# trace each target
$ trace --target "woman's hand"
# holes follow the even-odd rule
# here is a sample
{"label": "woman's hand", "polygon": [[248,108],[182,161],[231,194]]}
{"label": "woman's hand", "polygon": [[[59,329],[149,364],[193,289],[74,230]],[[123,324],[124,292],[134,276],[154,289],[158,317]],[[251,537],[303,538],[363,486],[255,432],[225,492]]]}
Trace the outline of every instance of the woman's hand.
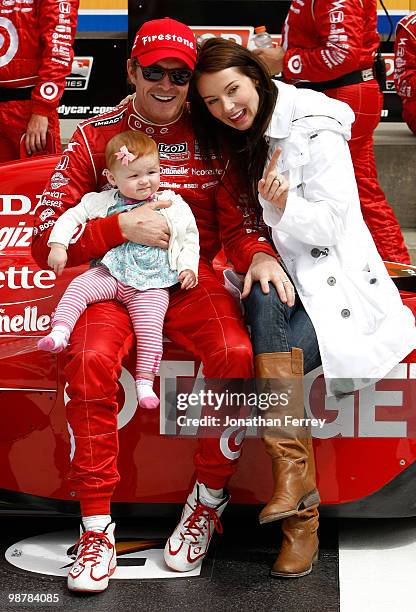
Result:
{"label": "woman's hand", "polygon": [[186,290],[190,289],[196,286],[197,284],[197,279],[195,274],[192,270],[188,269],[185,269],[187,270],[183,270],[178,276],[178,279],[181,283],[181,289],[185,289]]}
{"label": "woman's hand", "polygon": [[129,94],[118,103],[117,107],[123,106],[128,104],[134,97],[134,94]]}
{"label": "woman's hand", "polygon": [[282,303],[286,303],[291,308],[295,302],[295,293],[294,288],[291,282],[288,278],[284,270],[280,265],[275,258],[265,253],[256,253],[253,257],[250,267],[245,277],[243,291],[241,295],[242,299],[248,297],[254,282],[260,282],[263,293],[269,294],[269,283],[272,283],[275,287],[279,297]]}
{"label": "woman's hand", "polygon": [[277,208],[282,211],[285,209],[289,190],[289,183],[283,175],[277,172],[276,165],[282,150],[278,147],[274,152],[270,161],[263,173],[263,177],[259,180],[258,187],[259,193],[264,199]]}

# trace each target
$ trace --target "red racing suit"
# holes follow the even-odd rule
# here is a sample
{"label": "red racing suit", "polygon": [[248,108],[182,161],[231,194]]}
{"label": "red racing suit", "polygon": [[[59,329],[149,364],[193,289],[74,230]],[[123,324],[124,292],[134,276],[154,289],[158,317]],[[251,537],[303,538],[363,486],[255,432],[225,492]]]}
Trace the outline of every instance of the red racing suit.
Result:
{"label": "red racing suit", "polygon": [[54,0],[32,0],[24,2],[10,0],[1,4],[0,11],[0,57],[0,162],[20,158],[19,148],[21,136],[25,133],[28,122],[32,114],[36,114],[48,117],[48,129],[55,140],[56,151],[60,151],[59,121],[56,109],[65,87],[65,78],[71,71],[73,55],[72,47],[76,29],[79,0],[65,0],[61,2]]}
{"label": "red racing suit", "polygon": [[396,91],[402,100],[403,114],[403,118],[416,136],[416,11],[404,17],[398,24],[396,31],[396,36],[394,49],[395,53],[395,67],[394,78]]}
{"label": "red racing suit", "polygon": [[[227,255],[239,272],[246,272],[255,253],[262,252],[275,256],[267,240],[252,228],[250,219],[239,202],[238,182],[229,165],[225,171],[217,159],[210,167],[202,160],[187,111],[174,123],[164,126],[148,124],[135,110],[132,102],[127,106],[83,122],[77,129],[46,187],[41,204],[36,213],[32,252],[39,265],[45,266],[49,250],[47,240],[54,221],[64,210],[75,205],[86,192],[100,189],[107,183],[103,173],[105,166],[104,152],[106,144],[112,136],[127,129],[142,130],[158,142],[161,161],[161,187],[175,190],[188,202],[195,216],[200,235],[200,256],[199,281],[197,287],[189,291],[173,290],[164,329],[165,335],[202,359],[205,377],[217,379],[251,377],[253,373],[251,344],[236,303],[215,276],[211,262],[223,244]],[[71,465],[71,478],[75,494],[80,500],[83,515],[108,513],[110,497],[119,478],[116,463],[118,450],[116,394],[122,359],[133,346],[133,331],[127,312],[120,303],[106,302],[89,306],[72,333],[66,372],[70,401],[67,407],[68,419],[74,434],[76,450]],[[68,265],[74,266],[101,256],[109,249],[124,242],[116,215],[88,222],[68,250]],[[195,458],[196,473],[198,480],[213,488],[223,487],[234,470],[238,451],[226,453],[218,438],[200,439]]]}
{"label": "red racing suit", "polygon": [[396,216],[388,203],[378,181],[373,144],[373,133],[380,120],[383,98],[377,82],[369,70],[373,67],[375,55],[378,47],[376,0],[293,0],[283,28],[283,46],[285,50],[283,74],[286,81],[296,85],[302,82],[322,82],[334,80],[356,71],[366,71],[364,82],[348,85],[332,87],[324,90],[327,95],[349,104],[356,116],[349,145],[357,182],[363,216],[382,258],[391,261],[411,263]]}

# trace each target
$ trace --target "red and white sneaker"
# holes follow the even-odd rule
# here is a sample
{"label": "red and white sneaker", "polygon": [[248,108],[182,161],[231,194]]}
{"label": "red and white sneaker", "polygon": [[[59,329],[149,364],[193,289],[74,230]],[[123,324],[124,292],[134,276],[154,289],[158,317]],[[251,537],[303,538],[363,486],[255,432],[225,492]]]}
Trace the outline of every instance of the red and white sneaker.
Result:
{"label": "red and white sneaker", "polygon": [[215,529],[218,533],[222,533],[222,528],[220,517],[230,498],[228,492],[223,499],[217,500],[210,495],[203,484],[196,482],[192,491],[189,495],[185,504],[180,521],[173,533],[167,541],[164,552],[164,559],[170,569],[180,572],[186,572],[197,568],[202,562],[207,553],[210,541]]}
{"label": "red and white sneaker", "polygon": [[103,591],[108,587],[109,577],[115,572],[116,566],[116,554],[114,533],[115,523],[110,523],[106,528],[104,532],[86,531],[81,523],[81,534],[76,546],[77,557],[69,572],[68,579],[68,589],[72,591],[91,592],[99,592]]}

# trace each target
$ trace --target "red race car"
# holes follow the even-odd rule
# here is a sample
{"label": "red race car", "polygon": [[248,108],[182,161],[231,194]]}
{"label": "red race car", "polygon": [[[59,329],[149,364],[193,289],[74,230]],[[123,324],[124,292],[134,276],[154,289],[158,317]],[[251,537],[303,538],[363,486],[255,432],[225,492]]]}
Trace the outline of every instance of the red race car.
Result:
{"label": "red race car", "polygon": [[[66,480],[73,442],[65,417],[66,396],[62,365],[65,356],[36,351],[36,342],[50,327],[51,314],[68,283],[81,269],[69,269],[59,278],[49,269],[40,270],[31,258],[30,247],[33,215],[47,177],[57,162],[58,157],[50,156],[0,165],[0,213],[2,220],[0,231],[0,365],[2,374],[0,392],[0,511],[51,514],[58,512],[77,513],[78,509]],[[388,378],[340,400],[325,397],[322,373],[318,369],[307,377],[307,411],[310,417],[325,420],[325,425],[314,428],[317,477],[324,512],[334,515],[383,517],[416,516],[416,430],[415,405],[416,351],[390,373]],[[119,438],[120,442],[119,467],[121,478],[114,497],[120,514],[155,512],[162,513],[172,504],[182,503],[192,476],[195,438],[160,435],[159,411],[138,410],[133,378],[134,358],[133,354],[125,364],[120,381]],[[232,500],[239,504],[262,504],[268,499],[272,484],[270,462],[258,437],[248,437],[237,472],[231,482]],[[168,435],[166,393],[182,377],[200,378],[199,365],[194,358],[170,342],[166,342],[159,380],[161,401],[160,422]],[[403,301],[416,313],[416,267],[388,263],[389,270],[401,289]],[[231,426],[223,437],[231,453],[238,451],[239,437]]]}

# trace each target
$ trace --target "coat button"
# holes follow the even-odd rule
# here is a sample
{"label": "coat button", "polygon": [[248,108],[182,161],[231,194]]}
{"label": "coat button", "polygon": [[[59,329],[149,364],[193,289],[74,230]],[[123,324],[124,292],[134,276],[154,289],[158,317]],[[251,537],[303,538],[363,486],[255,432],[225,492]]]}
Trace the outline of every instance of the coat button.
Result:
{"label": "coat button", "polygon": [[344,318],[348,318],[350,315],[351,314],[349,309],[343,309],[341,312],[341,316]]}
{"label": "coat button", "polygon": [[333,286],[336,284],[336,280],[335,277],[331,276],[329,277],[328,277],[327,281],[328,285]]}
{"label": "coat button", "polygon": [[321,254],[321,253],[320,249],[316,248],[313,248],[310,253],[313,256],[311,257],[318,258]]}
{"label": "coat button", "polygon": [[369,282],[371,283],[369,284],[373,284],[377,283],[377,278],[371,278]]}

